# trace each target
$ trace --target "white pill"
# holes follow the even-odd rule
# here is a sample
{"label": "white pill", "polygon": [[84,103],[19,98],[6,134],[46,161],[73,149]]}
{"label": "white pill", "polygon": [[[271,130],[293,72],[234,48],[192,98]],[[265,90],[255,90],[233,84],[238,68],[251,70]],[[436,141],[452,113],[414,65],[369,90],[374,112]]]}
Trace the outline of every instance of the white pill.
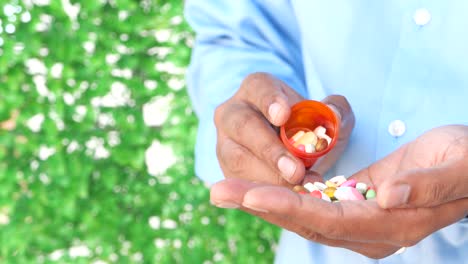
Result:
{"label": "white pill", "polygon": [[367,184],[360,182],[359,181],[356,185],[356,189],[362,194],[366,193],[368,187]]}
{"label": "white pill", "polygon": [[325,190],[327,187],[324,183],[318,182],[314,182],[314,185],[321,191]]}
{"label": "white pill", "polygon": [[305,188],[310,192],[312,192],[316,190],[319,190],[313,183],[309,182],[305,184],[304,187]]}
{"label": "white pill", "polygon": [[326,133],[326,128],[323,127],[323,126],[319,126],[315,128],[314,131],[315,134],[320,137],[321,135],[325,135]]}
{"label": "white pill", "polygon": [[315,146],[311,144],[306,144],[305,147],[305,152],[308,153],[314,153],[315,151]]}
{"label": "white pill", "polygon": [[343,183],[347,181],[346,177],[343,175],[339,175],[337,176],[336,176],[330,179],[329,181],[333,183],[337,186],[339,186]]}
{"label": "white pill", "polygon": [[322,192],[321,191],[322,196],[322,200],[324,200],[330,202],[331,202],[331,200],[329,196]]}
{"label": "white pill", "polygon": [[325,134],[323,135],[318,136],[318,138],[323,138],[327,140],[328,144],[330,144],[332,139],[327,135]]}

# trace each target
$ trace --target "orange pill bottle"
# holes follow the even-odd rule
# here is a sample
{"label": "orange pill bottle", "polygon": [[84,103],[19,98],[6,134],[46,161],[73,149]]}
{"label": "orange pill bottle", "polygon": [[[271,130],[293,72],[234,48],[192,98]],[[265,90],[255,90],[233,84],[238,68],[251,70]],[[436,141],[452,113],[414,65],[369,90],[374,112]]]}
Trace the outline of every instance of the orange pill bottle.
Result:
{"label": "orange pill bottle", "polygon": [[[333,110],[323,103],[318,101],[310,100],[304,100],[292,106],[290,116],[288,120],[284,125],[280,127],[280,138],[287,149],[296,157],[302,160],[306,168],[312,167],[316,161],[330,151],[336,144],[338,140],[340,124],[340,120]],[[308,153],[295,147],[290,140],[298,131],[306,131],[304,132],[313,131],[317,126],[322,126],[326,128],[326,133],[331,139],[331,141],[325,149],[319,152]]]}

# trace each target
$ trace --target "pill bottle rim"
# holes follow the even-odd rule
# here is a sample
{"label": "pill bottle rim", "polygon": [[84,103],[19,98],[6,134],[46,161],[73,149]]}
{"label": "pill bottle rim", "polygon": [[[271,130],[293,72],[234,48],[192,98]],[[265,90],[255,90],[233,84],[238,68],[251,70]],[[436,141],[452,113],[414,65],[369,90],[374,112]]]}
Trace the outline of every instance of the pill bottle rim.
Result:
{"label": "pill bottle rim", "polygon": [[320,109],[321,111],[325,111],[332,116],[333,116],[333,120],[329,120],[333,125],[334,131],[334,135],[330,143],[326,149],[319,152],[308,153],[300,150],[293,146],[286,135],[286,131],[285,127],[287,123],[280,127],[280,137],[283,143],[293,155],[299,158],[306,159],[317,159],[323,156],[333,149],[336,144],[338,140],[340,127],[340,120],[336,113],[329,107],[325,104],[319,101],[311,100],[304,100],[298,103],[297,103],[291,107],[290,119],[294,118],[294,114],[299,110],[306,108]]}

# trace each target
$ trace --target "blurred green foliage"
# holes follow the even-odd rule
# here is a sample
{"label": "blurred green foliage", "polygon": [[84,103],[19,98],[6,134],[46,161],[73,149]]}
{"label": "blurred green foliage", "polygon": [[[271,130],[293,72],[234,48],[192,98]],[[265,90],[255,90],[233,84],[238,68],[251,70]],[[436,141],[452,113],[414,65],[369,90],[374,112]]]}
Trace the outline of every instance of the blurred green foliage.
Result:
{"label": "blurred green foliage", "polygon": [[[278,229],[241,212],[217,209],[209,204],[209,192],[193,174],[193,151],[196,123],[184,86],[184,72],[189,60],[193,35],[182,16],[183,1],[138,0],[0,0],[0,263],[226,263],[272,263]],[[168,169],[149,173],[144,154],[152,144],[167,146],[176,158]],[[143,106],[153,101],[153,116],[162,123],[149,125],[145,121]],[[163,166],[164,161],[150,159],[151,163]]]}

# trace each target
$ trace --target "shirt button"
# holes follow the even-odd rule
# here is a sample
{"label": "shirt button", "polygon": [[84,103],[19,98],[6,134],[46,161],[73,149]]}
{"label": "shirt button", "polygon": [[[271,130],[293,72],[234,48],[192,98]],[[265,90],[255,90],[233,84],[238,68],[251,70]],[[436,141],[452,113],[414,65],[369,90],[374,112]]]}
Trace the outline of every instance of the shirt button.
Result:
{"label": "shirt button", "polygon": [[420,8],[416,10],[413,16],[413,19],[416,24],[420,26],[423,26],[429,23],[431,19],[431,15],[429,11],[427,9],[423,8]]}
{"label": "shirt button", "polygon": [[394,137],[398,137],[402,136],[405,132],[406,130],[406,126],[404,122],[400,120],[394,120],[389,124],[388,129],[389,134]]}

